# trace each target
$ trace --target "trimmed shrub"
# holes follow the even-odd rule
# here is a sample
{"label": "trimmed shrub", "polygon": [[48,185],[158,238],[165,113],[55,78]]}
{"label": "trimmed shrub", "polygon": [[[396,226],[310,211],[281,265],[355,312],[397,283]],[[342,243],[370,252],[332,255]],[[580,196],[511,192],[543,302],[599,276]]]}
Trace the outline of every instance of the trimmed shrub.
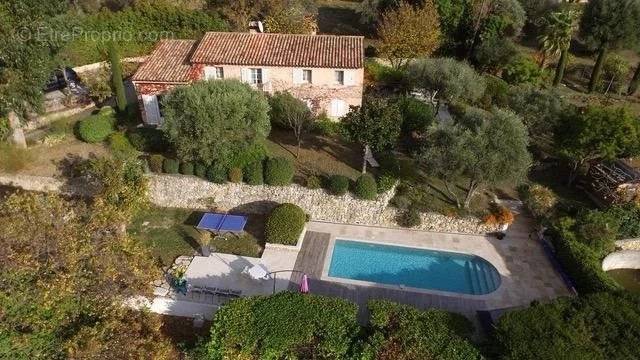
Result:
{"label": "trimmed shrub", "polygon": [[125,158],[131,157],[136,155],[136,150],[131,144],[127,138],[123,133],[117,132],[110,135],[108,139],[109,146],[111,150],[116,157]]}
{"label": "trimmed shrub", "polygon": [[98,114],[90,116],[86,119],[79,121],[77,131],[79,138],[83,141],[89,143],[95,143],[105,141],[114,131],[114,118],[112,113],[102,109]]}
{"label": "trimmed shrub", "polygon": [[357,322],[357,305],[343,299],[293,292],[281,292],[274,295],[242,298],[230,302],[215,313],[211,333],[211,340],[208,344],[208,356],[212,359],[342,359],[349,358],[349,351],[360,329]]}
{"label": "trimmed shrub", "polygon": [[403,227],[416,227],[421,225],[422,221],[420,214],[416,208],[412,207],[406,210],[401,213],[398,219],[398,224]]}
{"label": "trimmed shrub", "polygon": [[332,175],[329,179],[328,188],[331,193],[335,195],[342,195],[346,194],[349,188],[349,184],[350,180],[346,176],[340,175]]}
{"label": "trimmed shrub", "polygon": [[243,174],[242,169],[234,167],[229,170],[228,177],[229,181],[233,183],[241,183],[243,178]]}
{"label": "trimmed shrub", "polygon": [[207,168],[206,176],[207,180],[208,180],[214,183],[222,184],[226,182],[227,178],[227,170],[222,166],[218,164],[215,163],[213,164]]}
{"label": "trimmed shrub", "polygon": [[190,162],[181,162],[180,165],[180,173],[184,175],[193,175],[194,173],[194,164]]}
{"label": "trimmed shrub", "polygon": [[307,177],[306,182],[306,187],[310,189],[317,189],[322,187],[322,182],[321,178],[315,175],[311,175]]}
{"label": "trimmed shrub", "polygon": [[394,186],[396,184],[397,180],[394,176],[387,174],[383,174],[378,178],[377,183],[377,190],[378,194],[382,194],[387,192],[391,190]]}
{"label": "trimmed shrub", "polygon": [[162,173],[163,167],[164,158],[163,156],[158,154],[154,154],[154,155],[149,156],[148,160],[149,168],[152,172],[157,173]]}
{"label": "trimmed shrub", "polygon": [[[422,311],[407,305],[403,305],[384,300],[372,300],[367,304],[370,311],[370,319],[369,326],[370,334],[364,343],[360,359],[377,359],[396,358],[419,359],[477,360],[484,359],[480,353],[469,340],[473,330],[473,324],[462,315],[434,309]],[[390,351],[394,352],[391,356],[387,357]]]}
{"label": "trimmed shrub", "polygon": [[354,189],[354,193],[356,196],[358,198],[366,200],[372,200],[376,198],[377,194],[377,185],[375,179],[372,175],[368,174],[361,174],[356,181]]}
{"label": "trimmed shrub", "polygon": [[163,162],[163,171],[166,173],[171,174],[175,174],[179,173],[180,162],[178,160],[167,158],[165,158]]}
{"label": "trimmed shrub", "polygon": [[142,152],[161,152],[167,149],[169,145],[162,131],[154,128],[138,127],[131,130],[126,134],[133,147]]}
{"label": "trimmed shrub", "polygon": [[283,203],[276,207],[267,218],[265,226],[265,241],[269,243],[288,245],[296,245],[299,237],[307,221],[307,216],[303,210],[295,204],[287,203]]}
{"label": "trimmed shrub", "polygon": [[274,158],[267,159],[265,167],[264,176],[265,183],[269,185],[276,186],[285,186],[291,184],[292,180],[293,180],[294,170],[293,164],[287,158],[278,157]]}
{"label": "trimmed shrub", "polygon": [[256,161],[248,164],[244,169],[243,174],[244,180],[247,184],[252,185],[262,185],[264,181],[263,180],[263,165],[262,161]]}
{"label": "trimmed shrub", "polygon": [[194,165],[194,174],[198,177],[203,179],[207,179],[207,166],[204,164],[199,162]]}

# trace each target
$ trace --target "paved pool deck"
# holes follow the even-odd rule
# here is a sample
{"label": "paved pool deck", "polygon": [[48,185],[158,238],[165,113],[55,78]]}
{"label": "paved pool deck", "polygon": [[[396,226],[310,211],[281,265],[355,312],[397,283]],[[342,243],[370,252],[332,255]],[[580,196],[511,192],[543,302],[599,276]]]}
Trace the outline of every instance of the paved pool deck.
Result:
{"label": "paved pool deck", "polygon": [[[356,302],[363,310],[366,306],[366,302],[371,299],[386,299],[420,308],[439,308],[472,316],[479,310],[489,310],[513,307],[528,306],[533,300],[546,301],[570,294],[561,278],[554,269],[545,254],[540,243],[529,236],[534,228],[533,220],[521,214],[507,232],[506,238],[499,240],[491,236],[448,233],[440,233],[366,226],[337,224],[320,222],[310,222],[307,227],[307,232],[295,264],[295,269],[307,273],[310,277],[310,288],[312,293],[340,297]],[[490,262],[499,272],[501,279],[501,285],[496,291],[483,295],[470,295],[370,283],[328,277],[327,273],[335,239],[349,239],[404,246],[465,253],[479,256]],[[293,276],[291,288],[298,282],[298,276]]]}

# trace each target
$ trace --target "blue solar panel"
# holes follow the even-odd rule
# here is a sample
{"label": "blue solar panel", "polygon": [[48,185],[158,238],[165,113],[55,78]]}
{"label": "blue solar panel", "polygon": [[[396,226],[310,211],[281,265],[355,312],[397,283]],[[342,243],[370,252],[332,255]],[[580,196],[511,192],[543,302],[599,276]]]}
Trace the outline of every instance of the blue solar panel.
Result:
{"label": "blue solar panel", "polygon": [[222,214],[218,213],[205,213],[197,226],[198,229],[200,229],[218,232],[220,231],[239,232],[243,231],[245,224],[246,226],[247,218],[246,216]]}

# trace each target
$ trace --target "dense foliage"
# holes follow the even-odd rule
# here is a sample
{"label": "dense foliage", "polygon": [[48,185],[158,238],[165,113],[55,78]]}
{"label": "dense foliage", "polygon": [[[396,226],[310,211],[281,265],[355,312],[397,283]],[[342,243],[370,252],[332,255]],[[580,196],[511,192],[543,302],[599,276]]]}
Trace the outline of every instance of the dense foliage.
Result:
{"label": "dense foliage", "polygon": [[245,154],[252,154],[262,149],[262,142],[270,132],[270,125],[268,116],[269,106],[264,94],[237,80],[200,81],[188,87],[179,87],[168,94],[164,101],[164,114],[165,118],[163,128],[181,160],[202,162],[209,165],[215,162],[227,166],[245,166],[251,158]]}
{"label": "dense foliage", "polygon": [[349,186],[350,180],[346,176],[340,175],[331,175],[328,180],[328,189],[332,194],[337,195],[343,195],[347,193]]}
{"label": "dense foliage", "polygon": [[368,146],[374,151],[382,151],[391,148],[396,142],[400,134],[400,129],[402,120],[400,112],[397,106],[382,98],[372,97],[367,97],[361,106],[353,108],[342,120],[342,127],[346,136],[349,140],[359,144],[363,147]]}
{"label": "dense foliage", "polygon": [[307,221],[307,216],[301,208],[294,204],[289,203],[285,203],[277,206],[268,216],[265,226],[265,241],[269,243],[289,245],[296,245],[299,237]]}
{"label": "dense foliage", "polygon": [[127,106],[127,102],[123,80],[122,67],[120,60],[119,50],[116,47],[114,43],[110,43],[108,47],[109,63],[111,71],[111,81],[112,87],[116,97],[116,104],[119,111],[124,112]]}
{"label": "dense foliage", "polygon": [[268,297],[260,297],[244,298],[233,301],[216,312],[212,329],[211,340],[208,346],[210,359],[266,358],[285,358],[298,359],[318,357],[328,359],[338,359],[345,358],[351,345],[352,340],[358,329],[356,318],[357,306],[345,300],[314,295],[304,295],[297,293],[284,292]]}
{"label": "dense foliage", "polygon": [[243,170],[243,177],[245,182],[250,185],[263,185],[263,161],[255,161],[247,164]]}
{"label": "dense foliage", "polygon": [[435,111],[432,106],[414,97],[408,96],[401,96],[396,102],[402,117],[402,124],[401,128],[403,135],[420,134],[424,134],[435,121]]}
{"label": "dense foliage", "polygon": [[515,44],[509,38],[501,38],[493,37],[484,41],[475,49],[474,56],[475,62],[480,69],[491,74],[498,74],[517,57],[518,51]]}
{"label": "dense foliage", "polygon": [[278,186],[285,186],[291,184],[295,170],[292,162],[286,158],[280,157],[270,158],[266,160],[264,168],[264,180],[267,185]]}
{"label": "dense foliage", "polygon": [[421,311],[411,307],[390,302],[377,300],[369,302],[370,318],[370,335],[366,340],[362,353],[362,359],[385,359],[389,358],[404,359],[458,359],[463,360],[482,359],[481,354],[467,339],[473,331],[473,326],[464,316],[439,310]]}
{"label": "dense foliage", "polygon": [[109,107],[104,107],[96,114],[88,117],[78,122],[77,128],[77,132],[80,139],[86,142],[91,143],[101,142],[107,139],[114,131],[115,119],[113,109]]}
{"label": "dense foliage", "polygon": [[162,130],[146,127],[138,127],[131,129],[127,132],[127,136],[132,145],[139,151],[150,152],[163,152],[167,150],[169,146]]}
{"label": "dense foliage", "polygon": [[400,2],[398,6],[385,12],[378,27],[378,34],[382,43],[379,48],[380,55],[390,61],[396,69],[407,63],[408,59],[419,57],[428,57],[439,47],[441,39],[440,28],[440,23],[437,10],[432,0],[424,0],[420,5],[414,6],[404,1]]}
{"label": "dense foliage", "polygon": [[[159,330],[160,324],[159,317],[151,313],[135,311],[122,305],[124,300],[137,295],[151,295],[151,282],[161,276],[150,255],[123,232],[113,230],[113,224],[126,217],[128,205],[113,200],[119,195],[125,202],[131,199],[126,192],[118,191],[114,178],[99,180],[106,188],[92,204],[66,201],[57,196],[26,193],[18,193],[0,202],[0,215],[4,224],[0,229],[0,274],[3,280],[0,286],[0,301],[3,305],[0,327],[0,357],[21,359],[34,358],[58,359],[69,358],[173,358],[177,356],[171,345]],[[121,173],[110,167],[104,167],[113,173]]]}
{"label": "dense foliage", "polygon": [[468,64],[449,58],[430,58],[428,59],[418,59],[409,64],[409,74],[419,88],[447,101],[463,101],[472,102],[480,98],[484,92],[485,88],[484,78],[477,74]]}
{"label": "dense foliage", "polygon": [[163,172],[170,174],[175,174],[179,173],[179,170],[180,162],[177,160],[169,158],[165,158],[163,162]]}
{"label": "dense foliage", "polygon": [[548,304],[536,304],[526,309],[509,312],[500,319],[496,331],[496,337],[500,358],[507,360],[598,359],[631,359],[637,357],[637,349],[640,344],[640,300],[637,295],[621,293],[601,293],[577,298],[565,298],[556,300]]}

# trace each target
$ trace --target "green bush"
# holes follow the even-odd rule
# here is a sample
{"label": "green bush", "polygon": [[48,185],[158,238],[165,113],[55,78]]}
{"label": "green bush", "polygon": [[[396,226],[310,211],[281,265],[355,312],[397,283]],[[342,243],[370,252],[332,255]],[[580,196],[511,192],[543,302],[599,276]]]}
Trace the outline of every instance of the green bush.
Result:
{"label": "green bush", "polygon": [[382,174],[382,175],[378,177],[377,186],[377,191],[380,195],[381,194],[385,193],[391,190],[398,180],[393,176],[388,174]]}
{"label": "green bush", "polygon": [[406,305],[402,305],[382,300],[373,300],[368,303],[370,314],[369,335],[364,344],[360,358],[365,359],[383,359],[393,350],[392,358],[405,358],[403,354],[420,354],[415,357],[408,355],[406,359],[434,359],[463,360],[483,359],[482,355],[468,340],[473,332],[473,325],[464,316],[440,310],[431,310],[421,311]]}
{"label": "green bush", "polygon": [[299,237],[307,221],[307,216],[301,208],[294,204],[289,203],[285,203],[277,206],[267,218],[265,226],[265,241],[271,243],[289,245],[296,245]]}
{"label": "green bush", "polygon": [[242,182],[243,176],[243,174],[242,169],[233,167],[229,170],[228,177],[229,181],[233,183],[238,183]]}
{"label": "green bush", "polygon": [[521,56],[505,67],[502,76],[506,82],[512,85],[530,84],[535,85],[539,84],[542,78],[542,71],[536,62],[526,56]]}
{"label": "green bush", "polygon": [[264,147],[261,143],[257,143],[259,144],[254,144],[243,151],[237,152],[233,154],[229,159],[226,165],[230,167],[236,167],[241,169],[253,163],[265,161],[264,160],[266,157],[266,151]]}
{"label": "green bush", "polygon": [[139,151],[146,152],[164,152],[169,146],[169,145],[161,130],[153,128],[140,127],[130,130],[127,134],[127,136],[132,145]]}
{"label": "green bush", "polygon": [[117,157],[124,158],[128,158],[136,155],[137,153],[136,149],[132,145],[124,134],[120,132],[117,132],[110,135],[108,139],[108,143],[111,150],[113,154]]}
{"label": "green bush", "polygon": [[288,159],[279,157],[280,158],[273,158],[267,159],[265,166],[264,177],[265,183],[269,185],[276,186],[285,186],[291,184],[292,180],[293,180],[294,170],[293,164]]}
{"label": "green bush", "polygon": [[403,227],[408,227],[408,228],[420,226],[422,221],[419,211],[414,207],[410,207],[401,213],[400,214],[398,220],[398,224]]}
{"label": "green bush", "polygon": [[222,184],[226,182],[227,178],[227,170],[222,166],[216,163],[213,164],[207,168],[206,176],[207,180],[208,180],[214,183]]}
{"label": "green bush", "polygon": [[534,184],[523,190],[523,202],[532,215],[539,220],[548,220],[554,214],[555,208],[558,202],[558,197],[552,190],[544,186],[538,184]]}
{"label": "green bush", "polygon": [[333,137],[341,133],[341,122],[332,120],[323,112],[317,117],[315,122],[313,122],[311,130],[315,133],[320,135]]}
{"label": "green bush", "polygon": [[163,170],[165,173],[172,174],[178,174],[179,172],[180,163],[178,160],[167,158],[165,158],[163,164]]}
{"label": "green bush", "polygon": [[397,157],[393,152],[389,151],[385,151],[375,155],[376,158],[380,166],[380,169],[383,173],[394,176],[399,176],[401,170],[401,166],[399,161]]}
{"label": "green bush", "polygon": [[343,195],[347,193],[349,186],[350,180],[346,176],[340,175],[332,175],[329,179],[328,188],[331,193],[335,195]]}
{"label": "green bush", "polygon": [[111,107],[111,112],[103,108],[100,112],[85,119],[78,122],[77,132],[80,139],[81,140],[88,143],[95,143],[104,141],[115,131],[114,129],[115,119]]}
{"label": "green bush", "polygon": [[396,103],[400,111],[402,118],[402,133],[406,136],[410,136],[413,132],[422,133],[420,134],[426,133],[429,127],[435,120],[434,108],[422,101],[410,96],[403,96],[398,99]]}
{"label": "green bush", "polygon": [[205,164],[198,162],[194,164],[194,174],[198,177],[203,179],[207,179],[207,167]]}
{"label": "green bush", "polygon": [[184,175],[193,175],[194,173],[194,164],[190,162],[181,162],[180,165],[180,173]]}
{"label": "green bush", "polygon": [[315,175],[311,175],[307,177],[306,182],[306,187],[310,189],[318,189],[322,187],[322,182],[321,178]]}
{"label": "green bush", "polygon": [[256,161],[246,165],[243,172],[244,180],[248,185],[263,185],[263,161]]}
{"label": "green bush", "polygon": [[357,198],[368,200],[374,200],[377,195],[377,186],[375,178],[369,174],[363,174],[359,176],[355,183],[354,192]]}
{"label": "green bush", "polygon": [[154,155],[149,156],[148,160],[149,168],[152,172],[157,173],[162,173],[163,168],[164,158],[163,156],[158,154],[154,154]]}
{"label": "green bush", "polygon": [[359,332],[357,321],[357,306],[343,299],[290,292],[282,292],[275,295],[242,298],[232,301],[216,312],[211,331],[211,339],[208,345],[208,358],[215,359],[349,359],[349,352],[354,341]]}

